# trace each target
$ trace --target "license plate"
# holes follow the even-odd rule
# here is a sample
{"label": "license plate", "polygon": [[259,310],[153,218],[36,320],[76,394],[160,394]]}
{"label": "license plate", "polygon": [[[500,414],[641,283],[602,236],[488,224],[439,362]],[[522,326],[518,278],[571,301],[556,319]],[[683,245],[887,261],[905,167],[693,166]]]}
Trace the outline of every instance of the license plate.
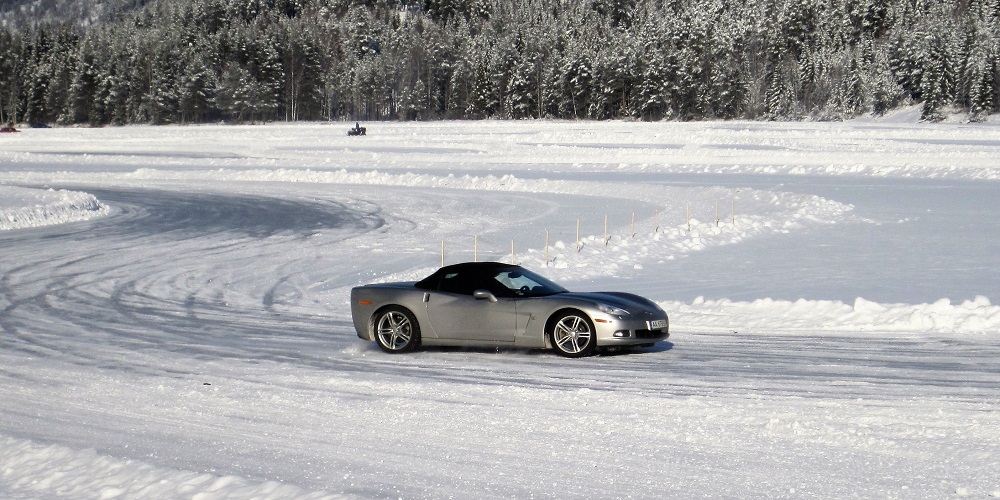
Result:
{"label": "license plate", "polygon": [[668,325],[667,320],[655,320],[653,321],[647,321],[648,329],[652,330],[665,329]]}

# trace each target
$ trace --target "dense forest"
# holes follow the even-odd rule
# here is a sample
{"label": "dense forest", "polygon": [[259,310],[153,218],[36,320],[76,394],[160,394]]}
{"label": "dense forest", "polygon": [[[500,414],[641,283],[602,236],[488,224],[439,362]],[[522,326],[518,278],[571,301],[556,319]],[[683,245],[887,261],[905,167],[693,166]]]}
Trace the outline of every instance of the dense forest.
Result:
{"label": "dense forest", "polygon": [[940,120],[947,111],[966,111],[973,121],[1000,110],[1000,0],[149,0],[99,23],[49,22],[0,30],[0,120],[28,124],[115,124],[339,120],[526,119],[530,118],[680,120],[722,119],[837,120],[920,102],[924,120]]}

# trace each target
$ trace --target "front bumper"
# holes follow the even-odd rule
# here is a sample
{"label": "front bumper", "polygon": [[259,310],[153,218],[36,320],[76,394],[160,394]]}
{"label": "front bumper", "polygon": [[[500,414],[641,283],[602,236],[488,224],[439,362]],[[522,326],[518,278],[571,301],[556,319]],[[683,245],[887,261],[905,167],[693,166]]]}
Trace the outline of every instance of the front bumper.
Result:
{"label": "front bumper", "polygon": [[[660,317],[641,319],[622,319],[611,316],[594,318],[594,323],[597,335],[597,346],[614,346],[651,344],[669,338],[669,321],[666,315]],[[650,323],[657,320],[661,320],[665,323],[662,328],[652,327]]]}

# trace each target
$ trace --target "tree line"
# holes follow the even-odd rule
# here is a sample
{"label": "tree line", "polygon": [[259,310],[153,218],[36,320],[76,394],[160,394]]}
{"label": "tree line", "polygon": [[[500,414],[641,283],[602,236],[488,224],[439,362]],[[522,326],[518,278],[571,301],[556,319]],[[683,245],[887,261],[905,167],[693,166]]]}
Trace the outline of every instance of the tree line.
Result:
{"label": "tree line", "polygon": [[146,3],[100,24],[48,23],[25,29],[0,29],[0,120],[31,124],[108,124],[296,121],[300,120],[585,119],[699,120],[704,119],[837,120],[921,102],[923,120],[935,121],[954,110],[967,112],[973,121],[1000,110],[1000,0],[162,0]]}

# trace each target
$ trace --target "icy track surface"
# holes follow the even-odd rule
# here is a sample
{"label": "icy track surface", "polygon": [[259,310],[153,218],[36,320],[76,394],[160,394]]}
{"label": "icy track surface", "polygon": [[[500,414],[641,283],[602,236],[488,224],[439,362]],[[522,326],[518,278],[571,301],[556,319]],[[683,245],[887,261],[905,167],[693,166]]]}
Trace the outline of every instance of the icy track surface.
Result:
{"label": "icy track surface", "polygon": [[[1000,306],[1000,279],[994,257],[1000,253],[1000,128],[995,124],[909,124],[905,113],[887,120],[843,124],[487,122],[368,124],[371,136],[347,139],[344,125],[295,125],[26,130],[0,144],[0,498],[734,498],[1000,498]],[[387,356],[354,335],[347,301],[349,288],[359,283],[421,278],[439,265],[443,246],[445,261],[513,259],[578,290],[614,289],[642,293],[671,312],[672,337],[653,348],[570,361],[538,351],[429,349],[405,356]]]}

